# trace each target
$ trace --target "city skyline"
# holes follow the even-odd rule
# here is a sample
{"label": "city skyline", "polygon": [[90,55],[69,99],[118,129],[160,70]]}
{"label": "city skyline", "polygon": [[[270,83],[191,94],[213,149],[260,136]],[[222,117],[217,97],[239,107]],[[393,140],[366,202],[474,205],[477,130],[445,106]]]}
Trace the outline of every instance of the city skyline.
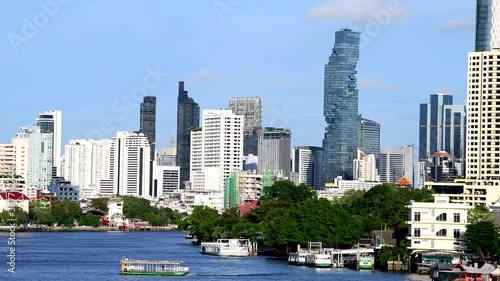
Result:
{"label": "city skyline", "polygon": [[[118,21],[128,25],[127,12],[145,13],[151,17],[138,25],[136,31],[151,27],[152,32],[145,35],[120,33],[122,51],[116,53],[113,42],[106,40],[101,43],[103,54],[81,50],[88,61],[76,60],[70,52],[52,48],[55,32],[63,32],[93,29],[94,23],[83,19],[85,11],[66,25],[67,15],[74,15],[75,4],[62,6],[58,15],[27,44],[21,45],[19,53],[14,54],[8,42],[0,47],[5,49],[1,56],[6,60],[6,91],[19,100],[6,98],[11,106],[1,113],[3,118],[22,112],[21,116],[6,126],[0,135],[3,144],[8,142],[22,126],[32,123],[32,114],[53,108],[65,111],[63,145],[71,139],[94,138],[112,138],[116,131],[134,131],[140,102],[134,103],[122,111],[112,111],[112,105],[125,106],[121,96],[130,96],[131,89],[142,84],[142,79],[151,72],[168,72],[169,76],[157,77],[155,88],[147,93],[158,97],[158,147],[168,147],[170,137],[175,135],[175,106],[168,101],[174,98],[177,80],[189,81],[191,96],[205,109],[225,107],[229,96],[262,96],[264,105],[263,126],[290,127],[295,136],[292,145],[320,145],[325,124],[319,110],[322,105],[322,68],[325,53],[331,49],[335,30],[347,26],[365,33],[367,21],[339,20],[313,21],[315,8],[321,8],[321,1],[299,4],[283,12],[285,20],[297,20],[303,27],[296,30],[297,34],[286,32],[283,37],[272,40],[271,57],[266,55],[260,60],[254,59],[262,54],[261,48],[240,49],[241,41],[230,40],[228,35],[243,29],[250,32],[250,40],[259,38],[269,43],[267,37],[272,39],[272,30],[257,36],[247,15],[254,13],[259,4],[246,3],[236,7],[221,20],[211,5],[194,8],[188,4],[181,4],[181,10],[201,16],[208,29],[222,29],[210,38],[197,33],[189,35],[204,41],[215,42],[207,46],[211,51],[219,38],[229,39],[227,48],[242,51],[238,56],[251,58],[250,75],[242,75],[241,71],[233,71],[233,52],[215,52],[214,60],[183,57],[198,49],[191,47],[182,52],[173,46],[166,53],[164,43],[148,44],[152,49],[126,61],[121,58],[131,50],[123,43],[141,36],[139,41],[151,42],[153,32],[179,33],[184,30],[174,31],[162,19],[166,17],[158,11],[125,1],[121,11],[117,15]],[[454,95],[459,103],[465,103],[465,70],[461,66],[466,60],[465,52],[473,50],[474,40],[472,29],[466,27],[464,32],[451,33],[454,21],[474,17],[473,4],[454,3],[456,9],[444,18],[434,17],[432,12],[424,12],[425,0],[406,8],[413,17],[405,16],[382,28],[378,35],[370,37],[370,44],[362,48],[359,70],[360,82],[360,113],[382,125],[382,147],[394,147],[406,143],[417,143],[418,131],[412,131],[399,140],[394,140],[393,134],[403,121],[416,126],[417,106],[429,93],[443,91]],[[414,17],[427,15],[433,17],[412,35],[413,42],[425,34],[454,48],[445,51],[437,50],[428,59],[439,56],[439,62],[449,64],[451,71],[444,77],[434,78],[427,64],[419,65],[423,54],[409,58],[417,79],[427,80],[426,85],[417,85],[411,89],[404,87],[410,80],[395,78],[386,85],[383,78],[390,77],[402,67],[395,56],[383,48],[389,43],[398,48],[398,33],[422,22]],[[23,15],[30,18],[31,11],[40,8],[34,3],[21,6],[6,6],[2,11],[12,13],[0,29],[5,34],[11,32],[20,33]],[[112,62],[120,58],[117,68],[98,70],[94,73],[87,71],[85,80],[62,73],[60,69],[71,70],[63,72],[73,73],[73,66],[85,70],[100,64],[96,59],[106,54]],[[295,50],[301,54],[301,72],[280,71],[290,57],[296,57]],[[307,35],[317,44],[306,49],[294,40],[302,40]],[[382,77],[377,77],[379,59],[373,59],[375,53],[380,57],[386,56],[384,70],[380,72]],[[259,72],[265,61],[278,65],[263,73]],[[23,66],[24,61],[34,56],[38,58],[30,67]],[[283,52],[282,44],[277,41],[282,41],[288,46],[296,44],[297,48]],[[182,66],[178,59],[173,60],[172,52],[181,52],[179,56],[187,64]],[[263,14],[262,25],[272,21],[271,15]],[[446,8],[450,0],[435,5],[437,10]],[[268,4],[268,10],[278,9],[283,3]],[[101,25],[109,20],[99,15],[96,20]],[[33,103],[21,106],[19,102],[31,98]],[[245,85],[241,91],[235,94],[236,85]],[[110,120],[111,125],[100,126],[102,120]],[[17,83],[19,76],[31,83]],[[90,115],[88,121],[80,119],[83,114]],[[114,29],[104,28],[101,33],[106,34]],[[388,110],[386,103],[399,106]],[[39,98],[50,94],[54,99]],[[66,48],[75,48],[66,41]],[[104,8],[107,4],[95,4]],[[293,69],[295,63],[286,69]],[[423,45],[416,44],[422,50]],[[29,85],[37,85],[36,89]]]}

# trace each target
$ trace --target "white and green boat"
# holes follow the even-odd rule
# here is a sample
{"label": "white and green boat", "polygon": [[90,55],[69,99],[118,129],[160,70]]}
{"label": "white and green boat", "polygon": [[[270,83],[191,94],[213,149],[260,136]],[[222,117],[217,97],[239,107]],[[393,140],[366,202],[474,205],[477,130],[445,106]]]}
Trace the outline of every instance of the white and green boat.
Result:
{"label": "white and green boat", "polygon": [[121,260],[121,266],[120,275],[148,275],[171,276],[183,276],[189,273],[189,267],[182,266],[182,262],[178,261],[157,261],[135,260],[130,260],[126,258]]}
{"label": "white and green boat", "polygon": [[301,266],[306,265],[306,259],[307,253],[301,252],[303,253],[298,252],[300,253],[289,253],[288,263],[291,265],[297,265]]}
{"label": "white and green boat", "polygon": [[325,254],[308,254],[306,257],[306,266],[312,267],[323,268],[329,268],[333,266],[332,257],[331,255]]}
{"label": "white and green boat", "polygon": [[359,262],[358,260],[359,265],[359,269],[361,270],[368,269],[372,270],[373,262],[373,258],[369,256],[362,256],[364,257],[359,257]]}

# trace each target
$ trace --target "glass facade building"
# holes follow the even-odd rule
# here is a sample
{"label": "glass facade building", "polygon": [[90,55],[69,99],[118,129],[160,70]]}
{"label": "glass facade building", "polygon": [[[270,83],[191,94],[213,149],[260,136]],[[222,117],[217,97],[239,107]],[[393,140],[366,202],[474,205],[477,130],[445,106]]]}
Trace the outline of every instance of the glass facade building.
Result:
{"label": "glass facade building", "polygon": [[356,73],[357,75],[356,67],[359,60],[360,38],[361,33],[353,31],[349,29],[343,29],[335,33],[335,46],[327,64],[325,66],[324,89],[324,115],[327,124],[323,141],[323,178],[325,182],[332,182],[336,177],[341,176],[345,179],[353,179],[353,161],[356,157],[358,141],[358,94]]}
{"label": "glass facade building", "polygon": [[184,82],[180,80],[179,84],[178,95],[177,118],[177,165],[180,166],[180,183],[183,189],[183,183],[190,180],[190,157],[191,135],[191,129],[194,127],[199,127],[200,123],[200,109],[198,104],[190,97],[188,97],[188,92],[184,88]]}
{"label": "glass facade building", "polygon": [[466,115],[465,105],[453,105],[453,96],[449,94],[438,93],[430,95],[430,103],[420,104],[419,149],[419,161],[423,161],[427,159],[436,152],[441,151],[447,151],[455,161],[463,161],[465,150]]}
{"label": "glass facade building", "polygon": [[476,23],[475,46],[475,51],[478,52],[486,51],[490,51],[494,48],[500,48],[500,34],[498,34],[500,31],[500,0],[477,0],[476,13]]}
{"label": "glass facade building", "polygon": [[359,114],[358,121],[358,147],[363,153],[367,155],[371,154],[375,155],[375,158],[377,162],[377,168],[379,163],[380,147],[380,124],[372,120],[364,118]]}
{"label": "glass facade building", "polygon": [[156,132],[156,96],[145,96],[141,104],[140,109],[140,130],[148,139],[150,146],[151,151],[150,152],[150,158],[152,162],[155,158],[155,154]]}

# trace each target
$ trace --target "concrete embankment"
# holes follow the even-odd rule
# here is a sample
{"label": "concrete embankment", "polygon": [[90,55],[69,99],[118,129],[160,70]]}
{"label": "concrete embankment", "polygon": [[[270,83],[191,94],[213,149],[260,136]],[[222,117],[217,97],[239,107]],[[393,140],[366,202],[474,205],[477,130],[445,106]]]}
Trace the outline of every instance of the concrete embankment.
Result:
{"label": "concrete embankment", "polygon": [[[57,226],[53,227],[45,226],[35,226],[25,227],[21,226],[15,228],[15,232],[96,232],[119,231],[177,231],[177,226],[152,227],[132,229],[125,229],[117,227],[111,227],[103,226],[95,228],[96,227],[80,226],[71,227]],[[0,226],[0,232],[12,232],[12,229],[8,226]]]}

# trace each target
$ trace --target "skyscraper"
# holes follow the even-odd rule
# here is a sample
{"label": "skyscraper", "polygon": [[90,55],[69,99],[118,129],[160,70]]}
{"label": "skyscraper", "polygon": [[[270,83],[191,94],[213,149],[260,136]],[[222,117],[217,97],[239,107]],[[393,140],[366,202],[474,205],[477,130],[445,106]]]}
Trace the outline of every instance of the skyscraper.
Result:
{"label": "skyscraper", "polygon": [[262,130],[259,130],[258,143],[258,171],[268,171],[283,170],[286,177],[290,177],[291,163],[291,131],[288,129],[269,127],[267,127]]}
{"label": "skyscraper", "polygon": [[151,148],[150,157],[151,161],[155,160],[155,155],[156,133],[156,96],[145,96],[143,99],[143,103],[141,103],[140,110],[140,131],[147,137],[150,144],[150,150]]}
{"label": "skyscraper", "polygon": [[316,189],[320,189],[323,187],[322,172],[322,147],[306,146],[294,147],[292,158],[292,171],[298,175],[298,180],[297,184],[304,183]]}
{"label": "skyscraper", "polygon": [[188,97],[188,91],[184,90],[184,81],[179,81],[177,113],[177,164],[180,168],[180,179],[181,187],[184,187],[183,183],[190,180],[190,156],[191,134],[191,129],[194,127],[199,127],[200,110],[198,104],[190,97]]}
{"label": "skyscraper", "polygon": [[257,130],[262,127],[262,99],[259,97],[237,97],[229,99],[229,110],[232,110],[233,113],[244,116],[244,143],[243,154],[246,155],[252,154],[256,156],[258,152],[257,149]]}
{"label": "skyscraper", "polygon": [[475,52],[487,51],[491,51],[495,48],[500,48],[500,0],[477,0],[476,13],[476,23],[475,46]]}
{"label": "skyscraper", "polygon": [[464,158],[465,148],[466,115],[464,105],[453,105],[453,96],[449,94],[440,93],[430,95],[430,104],[420,104],[420,117],[419,140],[419,161],[423,161],[427,159],[436,152],[441,151],[445,151],[450,154],[454,161],[458,162],[462,162]]}
{"label": "skyscraper", "polygon": [[61,172],[60,165],[61,165],[62,137],[62,112],[57,110],[53,110],[40,113],[36,120],[36,126],[40,127],[42,133],[53,133],[53,142],[51,146],[53,148],[52,165],[52,177],[60,176]]}
{"label": "skyscraper", "polygon": [[359,60],[360,34],[349,29],[343,29],[335,33],[335,44],[332,54],[329,58],[329,62],[325,66],[324,89],[324,115],[327,124],[323,142],[323,177],[326,182],[332,182],[336,177],[341,176],[345,179],[352,179],[353,175],[353,161],[356,157],[358,142],[358,94],[356,73],[357,75],[356,67]]}
{"label": "skyscraper", "polygon": [[391,149],[382,149],[380,156],[380,168],[379,170],[380,178],[380,182],[395,183],[403,176],[407,177],[413,184],[414,180],[414,145],[410,145],[402,147]]}
{"label": "skyscraper", "polygon": [[364,118],[359,114],[358,121],[358,148],[366,155],[373,154],[378,163],[380,152],[380,124],[372,120]]}

